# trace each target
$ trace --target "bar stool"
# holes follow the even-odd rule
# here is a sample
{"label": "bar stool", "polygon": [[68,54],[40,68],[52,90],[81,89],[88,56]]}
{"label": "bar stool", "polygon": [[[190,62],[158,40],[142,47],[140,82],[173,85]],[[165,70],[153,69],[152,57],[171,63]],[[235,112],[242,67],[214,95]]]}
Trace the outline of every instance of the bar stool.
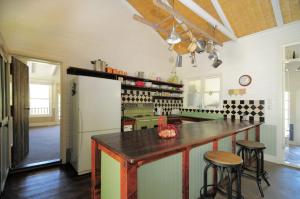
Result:
{"label": "bar stool", "polygon": [[[264,149],[266,149],[265,145],[262,143],[253,141],[245,140],[240,140],[235,143],[240,147],[237,154],[242,157],[243,161],[242,171],[242,175],[247,176],[253,178],[255,178],[260,192],[261,196],[264,197],[264,194],[261,185],[261,178],[265,181],[268,186],[270,186],[270,184],[267,179],[267,173],[264,169]],[[255,157],[256,163],[256,168],[251,168],[252,164],[252,162],[253,152]],[[254,176],[250,174],[244,172],[247,171],[257,174]]]}
{"label": "bar stool", "polygon": [[[236,197],[235,195],[234,198],[240,199],[244,199],[243,198],[241,194],[241,169],[243,161],[240,157],[232,153],[223,151],[209,151],[204,154],[204,158],[207,163],[207,164],[204,170],[204,184],[200,191],[200,198],[203,199],[213,199],[217,192],[219,192],[224,195],[228,195],[227,196],[228,199],[232,199],[233,198],[233,192],[236,193]],[[220,181],[216,184],[207,185],[207,181],[208,169],[212,167],[221,171]],[[223,181],[223,174],[225,170],[227,174],[227,185],[226,190],[225,192],[223,188],[221,188],[221,184]],[[237,174],[236,175],[237,181],[236,191],[232,190],[232,184],[233,180],[231,174],[233,173]],[[214,192],[208,192],[208,187],[212,187],[214,188]]]}

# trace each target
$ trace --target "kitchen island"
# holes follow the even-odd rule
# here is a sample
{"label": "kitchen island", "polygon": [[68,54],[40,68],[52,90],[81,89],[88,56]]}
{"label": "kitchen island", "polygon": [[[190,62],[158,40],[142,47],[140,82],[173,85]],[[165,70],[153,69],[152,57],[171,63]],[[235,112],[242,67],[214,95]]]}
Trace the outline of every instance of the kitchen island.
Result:
{"label": "kitchen island", "polygon": [[[178,128],[179,135],[171,139],[162,139],[158,137],[156,129],[148,129],[124,133],[116,133],[96,136],[92,137],[92,165],[91,184],[92,198],[110,199],[113,198],[129,199],[137,198],[141,199],[160,198],[168,199],[181,198],[186,199],[199,197],[199,191],[202,185],[202,175],[205,164],[203,159],[203,155],[206,151],[213,150],[219,150],[236,152],[235,141],[241,139],[246,139],[259,141],[261,123],[257,122],[224,120],[213,120],[204,122],[179,125]],[[210,173],[211,182],[217,180],[217,172],[211,169]]]}

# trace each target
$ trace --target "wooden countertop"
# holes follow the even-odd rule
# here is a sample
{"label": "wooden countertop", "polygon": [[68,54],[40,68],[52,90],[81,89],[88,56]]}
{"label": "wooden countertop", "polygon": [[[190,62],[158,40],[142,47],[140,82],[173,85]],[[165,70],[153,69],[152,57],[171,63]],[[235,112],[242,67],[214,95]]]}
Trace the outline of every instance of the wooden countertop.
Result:
{"label": "wooden countertop", "polygon": [[223,120],[214,120],[210,121],[179,125],[178,128],[179,134],[176,138],[168,139],[163,139],[157,136],[157,129],[148,129],[124,133],[116,133],[93,136],[92,139],[96,141],[96,143],[103,146],[111,152],[132,164],[142,161],[174,152],[183,150],[189,147],[195,147],[233,134],[239,132],[261,125],[259,122],[239,121]]}

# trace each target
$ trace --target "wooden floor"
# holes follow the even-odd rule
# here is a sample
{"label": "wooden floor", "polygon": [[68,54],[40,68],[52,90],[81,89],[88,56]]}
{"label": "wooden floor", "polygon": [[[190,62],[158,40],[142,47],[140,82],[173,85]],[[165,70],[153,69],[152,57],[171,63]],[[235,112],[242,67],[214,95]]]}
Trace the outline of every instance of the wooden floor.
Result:
{"label": "wooden floor", "polygon": [[[5,189],[3,198],[6,199],[53,199],[81,199],[90,198],[90,175],[77,176],[74,170],[69,166],[60,166],[62,167],[49,168],[44,170],[15,174],[13,176],[9,176]],[[265,199],[294,199],[299,198],[300,192],[300,170],[298,170],[270,163],[266,163],[266,169],[270,175],[269,179],[272,187],[267,187],[263,182],[263,187],[265,194]],[[242,180],[242,192],[245,199],[261,199],[255,181],[244,178]],[[220,196],[219,196],[215,198],[225,198]]]}
{"label": "wooden floor", "polygon": [[8,177],[4,192],[4,199],[69,199],[79,199],[90,198],[90,175],[78,176],[71,166],[68,165],[66,166],[55,167],[37,171],[33,171],[24,173],[18,173]]}

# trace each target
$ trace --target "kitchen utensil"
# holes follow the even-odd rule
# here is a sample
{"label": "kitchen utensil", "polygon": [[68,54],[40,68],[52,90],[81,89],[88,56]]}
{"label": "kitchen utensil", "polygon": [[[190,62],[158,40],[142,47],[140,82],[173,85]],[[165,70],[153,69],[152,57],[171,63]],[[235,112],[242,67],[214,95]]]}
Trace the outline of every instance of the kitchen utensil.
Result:
{"label": "kitchen utensil", "polygon": [[90,62],[94,65],[94,70],[99,71],[103,71],[104,73],[105,69],[106,65],[107,67],[107,63],[104,61],[100,59],[96,60]]}
{"label": "kitchen utensil", "polygon": [[189,44],[188,49],[188,51],[191,53],[196,51],[197,47],[197,44],[193,41]]}
{"label": "kitchen utensil", "polygon": [[105,70],[107,73],[113,73],[113,68],[111,67],[106,67]]}
{"label": "kitchen utensil", "polygon": [[218,59],[215,59],[212,65],[215,69],[216,68],[222,64],[222,60],[221,60],[217,58]]}
{"label": "kitchen utensil", "polygon": [[145,82],[145,87],[152,87],[152,82]]}
{"label": "kitchen utensil", "polygon": [[139,87],[144,87],[145,85],[146,84],[142,81],[137,81],[136,80],[135,85]]}
{"label": "kitchen utensil", "polygon": [[196,43],[197,46],[196,51],[197,53],[201,53],[205,51],[206,43],[206,41],[204,40],[198,40]]}
{"label": "kitchen utensil", "polygon": [[191,63],[193,67],[197,67],[196,61],[195,52],[192,52],[190,57],[191,59]]}
{"label": "kitchen utensil", "polygon": [[182,56],[181,55],[177,55],[176,62],[176,67],[182,67]]}
{"label": "kitchen utensil", "polygon": [[140,71],[139,72],[138,70],[137,75],[139,78],[144,78],[144,72]]}
{"label": "kitchen utensil", "polygon": [[211,61],[212,60],[218,59],[218,56],[216,51],[212,51],[211,54],[210,52],[208,57]]}

